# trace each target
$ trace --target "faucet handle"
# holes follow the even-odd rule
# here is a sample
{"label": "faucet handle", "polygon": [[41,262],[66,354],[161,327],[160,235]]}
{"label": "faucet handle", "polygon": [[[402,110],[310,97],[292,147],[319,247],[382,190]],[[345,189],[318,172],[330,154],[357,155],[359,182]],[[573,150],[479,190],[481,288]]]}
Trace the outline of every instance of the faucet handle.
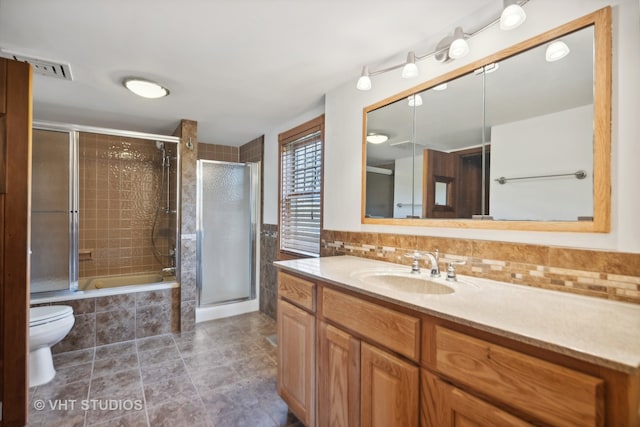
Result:
{"label": "faucet handle", "polygon": [[425,254],[416,250],[412,252],[408,252],[404,254],[404,257],[411,258],[415,260],[425,259],[426,258]]}
{"label": "faucet handle", "polygon": [[466,264],[466,261],[459,260],[461,261],[450,261],[448,264],[446,281],[457,281],[456,271],[455,269],[455,265],[462,265]]}

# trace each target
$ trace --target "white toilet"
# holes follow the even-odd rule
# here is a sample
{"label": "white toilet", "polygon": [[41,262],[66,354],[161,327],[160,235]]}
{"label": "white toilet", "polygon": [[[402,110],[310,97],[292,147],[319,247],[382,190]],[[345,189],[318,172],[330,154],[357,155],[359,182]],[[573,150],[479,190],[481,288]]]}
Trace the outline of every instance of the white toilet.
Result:
{"label": "white toilet", "polygon": [[34,307],[30,308],[29,343],[29,387],[37,386],[50,382],[55,376],[56,372],[53,365],[51,347],[61,341],[69,332],[74,324],[75,320],[72,307],[63,305]]}

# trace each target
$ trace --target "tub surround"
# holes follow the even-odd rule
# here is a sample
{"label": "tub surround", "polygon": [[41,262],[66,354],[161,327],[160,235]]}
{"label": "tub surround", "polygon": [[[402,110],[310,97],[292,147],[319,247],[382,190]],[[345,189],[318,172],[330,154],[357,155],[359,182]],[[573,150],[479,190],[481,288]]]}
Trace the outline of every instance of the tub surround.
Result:
{"label": "tub surround", "polygon": [[446,271],[447,261],[466,261],[465,265],[456,266],[460,274],[491,279],[509,283],[640,304],[640,254],[580,249],[529,244],[381,233],[323,230],[321,237],[321,256],[349,255],[409,265],[411,261],[403,255],[413,251],[432,251],[439,248],[441,270]]}
{"label": "tub surround", "polygon": [[640,306],[614,301],[609,301],[577,295],[565,295],[547,290],[517,286],[486,279],[459,277],[460,282],[452,284],[442,278],[436,280],[455,289],[455,293],[444,295],[419,295],[368,286],[366,282],[353,277],[354,272],[378,269],[403,269],[396,264],[348,256],[340,256],[274,262],[278,268],[405,307],[417,311],[537,347],[563,354],[601,366],[627,373],[640,373],[640,330],[637,326],[640,318]]}
{"label": "tub surround", "polygon": [[[32,299],[33,306],[52,305],[68,305],[73,308],[75,323],[67,337],[51,348],[54,354],[82,349],[179,331],[180,307],[180,291],[176,282],[168,284],[132,286],[86,292],[74,292],[72,300],[69,294],[45,299],[41,297]],[[100,296],[86,298],[87,294]],[[165,289],[156,289],[161,286]]]}

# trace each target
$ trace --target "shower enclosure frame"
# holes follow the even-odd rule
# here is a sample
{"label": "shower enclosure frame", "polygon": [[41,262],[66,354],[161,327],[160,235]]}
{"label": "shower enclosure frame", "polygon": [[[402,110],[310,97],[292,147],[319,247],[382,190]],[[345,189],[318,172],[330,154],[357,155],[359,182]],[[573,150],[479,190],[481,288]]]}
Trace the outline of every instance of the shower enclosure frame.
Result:
{"label": "shower enclosure frame", "polygon": [[[180,137],[139,132],[65,123],[33,120],[32,129],[68,133],[70,141],[70,155],[69,164],[71,176],[70,181],[70,222],[69,269],[70,274],[68,290],[37,292],[35,294],[45,294],[73,292],[78,291],[79,269],[79,162],[79,136],[80,132],[142,139],[176,144],[176,213],[175,258],[176,278],[179,278],[181,254],[181,191],[182,173],[181,157],[182,146]],[[31,243],[29,253],[31,252]]]}
{"label": "shower enclosure frame", "polygon": [[[259,283],[259,249],[260,207],[261,194],[260,187],[262,162],[233,162],[213,160],[197,159],[197,207],[196,211],[197,225],[197,280],[198,299],[196,313],[196,323],[209,320],[255,310],[259,309],[259,295],[258,291]],[[250,275],[250,296],[216,303],[202,304],[203,285],[202,268],[202,257],[203,207],[203,182],[202,169],[204,164],[213,164],[243,166],[250,166],[250,204],[251,210],[250,215],[251,219],[250,238],[251,255],[249,261],[251,270]],[[235,304],[238,308],[234,309]]]}

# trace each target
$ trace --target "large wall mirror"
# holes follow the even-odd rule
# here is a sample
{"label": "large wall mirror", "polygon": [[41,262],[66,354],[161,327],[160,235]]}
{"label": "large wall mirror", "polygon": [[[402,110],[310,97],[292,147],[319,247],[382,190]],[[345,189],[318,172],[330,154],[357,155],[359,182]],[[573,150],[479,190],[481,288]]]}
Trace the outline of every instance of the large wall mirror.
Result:
{"label": "large wall mirror", "polygon": [[610,130],[611,55],[610,8],[605,8],[480,60],[364,109],[362,223],[384,224],[561,231],[608,232],[610,220]]}

